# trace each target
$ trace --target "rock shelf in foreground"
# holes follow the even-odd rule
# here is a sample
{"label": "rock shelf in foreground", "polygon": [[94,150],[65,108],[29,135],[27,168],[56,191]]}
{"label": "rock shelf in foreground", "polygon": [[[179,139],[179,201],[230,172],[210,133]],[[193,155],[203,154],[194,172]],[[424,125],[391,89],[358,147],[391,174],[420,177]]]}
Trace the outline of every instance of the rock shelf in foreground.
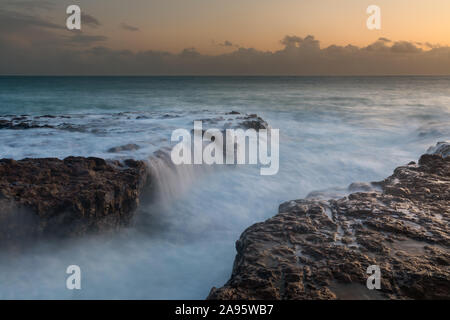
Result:
{"label": "rock shelf in foreground", "polygon": [[3,243],[23,238],[32,239],[43,236],[60,236],[67,237],[109,230],[128,224],[139,201],[139,195],[148,178],[146,165],[142,161],[127,160],[122,163],[116,162],[110,162],[97,158],[69,157],[63,160],[53,158],[14,160],[6,159],[0,160],[0,239]]}
{"label": "rock shelf in foreground", "polygon": [[[421,157],[418,164],[413,163],[397,168],[391,177],[375,184],[382,188],[378,191],[357,192],[336,200],[296,200],[281,204],[277,215],[267,221],[253,225],[243,232],[236,244],[237,253],[230,280],[221,288],[212,288],[207,299],[426,299],[450,299],[450,157],[443,158],[441,154],[426,154]],[[381,270],[381,290],[367,290],[366,283],[368,277],[367,268],[371,265],[378,265]]]}

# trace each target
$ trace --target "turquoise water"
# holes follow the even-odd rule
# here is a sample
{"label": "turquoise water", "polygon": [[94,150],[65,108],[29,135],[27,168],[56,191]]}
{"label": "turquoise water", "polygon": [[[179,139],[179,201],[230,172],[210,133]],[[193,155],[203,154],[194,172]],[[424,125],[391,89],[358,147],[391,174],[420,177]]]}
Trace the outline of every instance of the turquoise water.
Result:
{"label": "turquoise water", "polygon": [[[21,255],[10,256],[4,252],[0,258],[0,298],[103,298],[204,299],[212,286],[221,286],[229,278],[235,253],[234,244],[245,227],[275,215],[280,202],[305,197],[310,191],[346,186],[353,182],[380,180],[389,175],[395,167],[416,159],[438,141],[450,139],[450,77],[109,77],[0,77],[0,119],[11,119],[13,115],[27,115],[27,119],[56,127],[24,130],[0,130],[0,158],[91,156],[120,159],[124,158],[149,159],[153,153],[163,147],[170,147],[170,133],[177,128],[192,129],[193,120],[228,117],[225,113],[234,110],[244,113],[257,113],[274,128],[280,129],[280,172],[274,176],[260,176],[256,166],[186,168],[175,173],[161,163],[151,163],[158,174],[161,192],[157,200],[141,208],[135,225],[113,236],[97,236],[60,244],[50,243],[41,244]],[[71,264],[78,264],[83,271],[82,290],[74,293],[65,289],[65,268]],[[110,153],[109,148],[130,143],[138,144],[139,150]],[[57,115],[57,118],[34,118],[43,115]]]}

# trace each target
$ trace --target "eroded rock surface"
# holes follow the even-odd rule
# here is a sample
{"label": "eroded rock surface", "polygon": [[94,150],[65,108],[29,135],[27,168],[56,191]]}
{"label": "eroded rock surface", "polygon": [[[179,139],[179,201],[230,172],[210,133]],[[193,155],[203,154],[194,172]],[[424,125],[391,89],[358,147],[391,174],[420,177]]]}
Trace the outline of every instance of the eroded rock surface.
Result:
{"label": "eroded rock surface", "polygon": [[450,142],[442,141],[443,142],[438,142],[436,146],[429,148],[429,150],[427,152],[430,154],[438,154],[444,157],[446,157],[450,156]]}
{"label": "eroded rock surface", "polygon": [[[418,164],[413,163],[397,168],[392,176],[383,181],[373,184],[381,189],[354,193],[336,200],[296,200],[281,204],[277,215],[269,220],[254,225],[245,230],[236,244],[237,252],[231,278],[222,288],[212,288],[208,299],[418,299],[450,299],[450,157],[444,158],[440,155],[427,154],[421,157]],[[378,265],[381,270],[381,290],[367,290],[366,283],[368,276],[367,269],[370,265]]]}
{"label": "eroded rock surface", "polygon": [[41,125],[37,123],[30,120],[24,120],[21,118],[13,118],[15,119],[11,120],[0,119],[0,129],[22,130],[28,129],[45,128],[53,128],[52,126],[48,125]]}
{"label": "eroded rock surface", "polygon": [[223,116],[218,116],[210,118],[200,119],[205,126],[216,126],[219,130],[222,126],[222,130],[229,129],[253,129],[256,131],[263,129],[270,129],[269,124],[262,118],[256,114],[251,114],[241,113],[236,111],[226,112]]}
{"label": "eroded rock surface", "polygon": [[122,163],[116,161],[110,162],[97,158],[69,157],[63,160],[53,158],[35,159],[26,159],[18,161],[6,159],[0,160],[0,240],[4,242],[11,241],[18,238],[32,238],[49,235],[66,237],[113,229],[128,224],[139,201],[139,195],[148,178],[146,165],[141,161],[127,160]]}
{"label": "eroded rock surface", "polygon": [[108,149],[108,152],[111,153],[119,153],[125,151],[130,151],[139,150],[140,148],[138,145],[134,144],[128,144],[120,146],[119,146]]}

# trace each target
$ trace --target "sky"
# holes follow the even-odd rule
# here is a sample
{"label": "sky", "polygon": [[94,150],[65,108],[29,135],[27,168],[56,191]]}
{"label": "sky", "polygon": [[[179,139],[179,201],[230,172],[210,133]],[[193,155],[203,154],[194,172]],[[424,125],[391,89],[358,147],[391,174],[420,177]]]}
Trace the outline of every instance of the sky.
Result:
{"label": "sky", "polygon": [[[450,75],[450,1],[444,0],[187,0],[0,0],[0,74],[170,74],[197,74],[316,75],[346,75],[427,74]],[[66,29],[66,7],[73,4],[80,6],[82,13],[82,31]],[[370,4],[381,8],[381,30],[369,30],[366,25],[369,14],[365,11]]]}

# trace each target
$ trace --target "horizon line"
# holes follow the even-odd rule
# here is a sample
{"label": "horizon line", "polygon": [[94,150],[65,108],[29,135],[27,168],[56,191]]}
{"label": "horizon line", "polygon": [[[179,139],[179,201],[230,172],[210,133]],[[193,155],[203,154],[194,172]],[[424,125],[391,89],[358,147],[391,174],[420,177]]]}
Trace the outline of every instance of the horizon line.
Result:
{"label": "horizon line", "polygon": [[254,74],[223,74],[225,75],[217,74],[181,74],[177,75],[169,74],[152,74],[144,75],[122,74],[96,74],[92,75],[86,74],[87,75],[79,74],[0,74],[0,77],[450,77],[450,74],[386,74],[382,75],[372,74],[363,74],[357,75],[349,74],[335,75],[337,74],[321,75],[314,74],[308,75],[300,75],[278,74],[270,75],[260,74],[262,75]]}

